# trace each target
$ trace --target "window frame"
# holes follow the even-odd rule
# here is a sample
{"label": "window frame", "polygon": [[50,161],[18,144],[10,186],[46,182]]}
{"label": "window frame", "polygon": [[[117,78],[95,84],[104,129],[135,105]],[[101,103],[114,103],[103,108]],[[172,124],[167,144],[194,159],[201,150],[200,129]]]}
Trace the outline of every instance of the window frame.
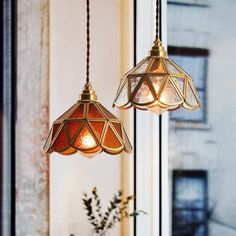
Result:
{"label": "window frame", "polygon": [[1,124],[0,140],[1,142],[1,153],[0,168],[1,172],[0,183],[1,190],[0,199],[0,221],[1,235],[15,235],[15,135],[16,113],[16,100],[17,96],[16,92],[17,70],[17,1],[9,0],[7,1],[1,1],[0,5],[1,17],[0,23],[1,37],[1,58],[0,69],[2,77],[1,84],[1,98],[0,104],[2,113],[0,118]]}
{"label": "window frame", "polygon": [[[133,166],[134,178],[134,194],[136,198],[134,206],[135,211],[141,209],[148,210],[142,207],[142,203],[151,199],[152,210],[148,214],[150,221],[144,221],[144,218],[139,217],[134,219],[134,236],[140,236],[145,234],[149,234],[153,236],[164,236],[169,235],[169,219],[169,205],[168,168],[168,112],[160,116],[157,116],[147,111],[141,111],[134,109],[134,162]],[[134,0],[134,41],[134,64],[147,56],[153,41],[155,33],[155,17],[156,5],[155,1],[145,2],[141,0]],[[161,38],[164,45],[166,45],[167,34],[166,21],[167,0],[161,0],[161,17],[160,21],[161,25]],[[151,197],[148,199],[147,193],[144,189],[148,190]],[[151,135],[148,138],[142,139],[143,135],[147,135]],[[143,129],[144,124],[147,128]],[[148,15],[148,19],[144,17]],[[142,188],[144,185],[146,189]],[[145,26],[150,25],[150,27]]]}
{"label": "window frame", "polygon": [[204,8],[209,7],[209,4],[201,3],[196,3],[194,2],[190,3],[192,2],[189,3],[185,1],[180,2],[182,1],[167,0],[167,4],[172,5],[182,6],[193,7],[200,7]]}
{"label": "window frame", "polygon": [[204,88],[199,88],[196,86],[197,91],[199,91],[203,92],[203,95],[204,101],[201,101],[202,105],[203,106],[199,109],[202,109],[203,114],[203,118],[201,119],[187,119],[181,120],[183,119],[175,118],[170,116],[170,121],[184,123],[191,123],[195,124],[196,123],[203,124],[207,124],[208,120],[207,113],[208,108],[207,99],[207,93],[208,89],[207,86],[208,66],[208,58],[210,54],[209,50],[205,48],[200,48],[194,47],[196,48],[186,47],[182,47],[170,45],[169,47],[168,45],[168,53],[171,58],[171,55],[176,56],[182,56],[199,57],[201,56],[206,58],[206,62],[204,66],[203,87]]}

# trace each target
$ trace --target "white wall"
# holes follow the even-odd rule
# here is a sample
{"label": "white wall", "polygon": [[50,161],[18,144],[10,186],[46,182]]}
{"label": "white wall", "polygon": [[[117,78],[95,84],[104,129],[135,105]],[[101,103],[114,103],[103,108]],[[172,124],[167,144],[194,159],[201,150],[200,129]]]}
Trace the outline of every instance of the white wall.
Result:
{"label": "white wall", "polygon": [[[120,156],[111,156],[102,154],[92,159],[87,159],[77,154],[69,157],[65,157],[54,154],[50,156],[50,216],[51,236],[65,236],[69,235],[69,225],[74,222],[77,227],[77,235],[91,236],[91,228],[87,221],[85,212],[82,208],[82,192],[91,190],[93,186],[97,186],[105,205],[112,196],[114,192],[121,188],[121,160]],[[86,15],[85,0],[51,0],[50,12],[51,46],[50,69],[50,119],[51,123],[74,103],[76,102],[85,82],[85,54],[86,46],[85,23]],[[101,102],[114,113],[118,115],[117,109],[112,109],[111,107],[118,83],[121,70],[121,66],[120,49],[121,45],[120,38],[120,0],[100,0],[91,2],[91,80]],[[114,235],[119,235],[119,227],[115,227]]]}
{"label": "white wall", "polygon": [[[10,157],[12,146],[9,145],[10,140],[15,137],[11,136],[12,131],[14,131],[16,135],[15,139],[16,143],[15,170],[15,193],[16,191],[15,206],[15,235],[19,236],[23,235],[46,236],[49,234],[49,199],[48,172],[49,168],[47,155],[42,150],[48,134],[49,123],[48,116],[48,106],[49,100],[48,96],[49,82],[49,30],[48,26],[49,18],[49,0],[42,0],[40,1],[2,1],[6,15],[3,16],[6,22],[4,26],[4,76],[3,87],[4,91],[3,130],[3,154],[6,158]],[[17,28],[17,43],[17,109],[13,108],[16,113],[16,128],[11,131],[11,121],[12,111],[10,108],[14,98],[11,94],[11,89],[12,85],[10,69],[12,61],[9,60],[11,44],[9,36],[13,33],[10,29],[12,22],[7,19],[11,15],[10,10],[12,2],[17,2],[17,17]],[[11,173],[10,162],[3,160],[3,173],[4,177],[3,188],[4,205],[5,213],[11,214],[11,205],[4,204],[12,199],[6,195],[11,189]],[[4,225],[4,230],[1,235],[11,235],[6,230],[7,225]],[[4,222],[7,222],[6,214],[3,214]]]}

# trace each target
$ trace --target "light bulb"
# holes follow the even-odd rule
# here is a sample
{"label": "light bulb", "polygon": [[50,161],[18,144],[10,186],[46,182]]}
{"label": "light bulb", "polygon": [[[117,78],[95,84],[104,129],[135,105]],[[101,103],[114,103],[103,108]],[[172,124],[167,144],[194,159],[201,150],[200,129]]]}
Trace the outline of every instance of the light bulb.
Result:
{"label": "light bulb", "polygon": [[[159,83],[158,85],[159,81],[155,81],[157,82],[153,83],[154,88],[156,92],[156,95],[159,91],[160,86]],[[153,96],[150,90],[149,89],[148,100],[151,101],[153,100]]]}
{"label": "light bulb", "polygon": [[88,130],[87,130],[82,134],[81,139],[81,144],[82,148],[87,149],[95,147],[97,145],[95,140],[94,138]]}
{"label": "light bulb", "polygon": [[173,100],[172,96],[173,96],[175,95],[171,93],[170,89],[167,89],[166,87],[165,91],[163,91],[160,97],[160,101],[164,103],[168,104],[171,99]]}
{"label": "light bulb", "polygon": [[[163,90],[160,97],[160,101],[165,103],[169,103],[168,102],[171,98],[172,95],[173,97],[172,91],[170,85],[171,84],[167,84],[165,87],[164,92]],[[159,80],[154,83],[153,82],[153,86],[155,90],[156,94],[160,93],[159,92],[160,87],[161,83],[160,85],[160,80]],[[152,91],[149,91],[147,97],[148,95],[148,101],[152,101],[153,100],[153,96],[151,92]],[[152,106],[153,108],[153,103]]]}
{"label": "light bulb", "polygon": [[101,147],[97,145],[96,141],[92,135],[89,131],[88,129],[85,129],[81,132],[79,140],[80,146],[83,150],[84,151],[79,151],[80,154],[85,157],[90,158],[96,155],[102,151]]}
{"label": "light bulb", "polygon": [[[168,108],[164,108],[159,106],[157,100],[155,103],[150,106],[148,106],[148,110],[156,114],[157,115],[159,115],[163,113],[168,110]],[[163,102],[168,101],[168,96],[170,96],[169,94],[164,91],[163,91],[161,95],[161,98]],[[159,92],[160,86],[158,83],[153,83],[154,88],[157,94]],[[148,99],[151,101],[152,96],[151,91],[148,96]]]}

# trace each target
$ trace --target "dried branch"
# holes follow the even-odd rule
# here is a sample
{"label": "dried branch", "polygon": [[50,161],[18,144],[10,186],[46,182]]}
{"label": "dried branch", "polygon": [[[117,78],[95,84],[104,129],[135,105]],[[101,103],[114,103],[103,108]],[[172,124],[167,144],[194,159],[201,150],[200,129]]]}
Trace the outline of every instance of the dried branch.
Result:
{"label": "dried branch", "polygon": [[134,200],[136,198],[133,196],[129,196],[125,198],[125,201],[122,201],[123,197],[123,193],[120,189],[117,193],[115,193],[112,199],[109,203],[109,205],[104,213],[102,211],[101,201],[97,193],[97,189],[98,188],[94,187],[91,194],[90,198],[86,192],[85,194],[84,192],[82,201],[84,206],[87,213],[88,219],[93,228],[93,230],[97,233],[103,233],[110,229],[114,228],[116,224],[122,221],[123,219],[131,217],[135,217],[141,214],[146,214],[146,212],[142,211],[142,210],[129,213],[128,210],[129,205],[130,201]]}

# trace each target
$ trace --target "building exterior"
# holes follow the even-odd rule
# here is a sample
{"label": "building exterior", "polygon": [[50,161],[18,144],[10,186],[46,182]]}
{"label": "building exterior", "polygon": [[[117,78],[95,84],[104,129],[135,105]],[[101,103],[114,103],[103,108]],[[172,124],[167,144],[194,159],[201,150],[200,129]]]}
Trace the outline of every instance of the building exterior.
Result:
{"label": "building exterior", "polygon": [[169,0],[168,5],[168,34],[169,56],[192,75],[199,92],[203,108],[194,112],[180,111],[170,114],[169,143],[169,171],[171,207],[170,212],[172,236],[182,236],[186,235],[197,236],[236,236],[236,149],[235,145],[236,133],[232,132],[236,124],[235,118],[236,110],[234,104],[236,100],[235,92],[236,86],[234,74],[235,66],[236,46],[235,42],[236,30],[234,26],[236,22],[236,2],[232,0],[221,1],[199,0]]}

